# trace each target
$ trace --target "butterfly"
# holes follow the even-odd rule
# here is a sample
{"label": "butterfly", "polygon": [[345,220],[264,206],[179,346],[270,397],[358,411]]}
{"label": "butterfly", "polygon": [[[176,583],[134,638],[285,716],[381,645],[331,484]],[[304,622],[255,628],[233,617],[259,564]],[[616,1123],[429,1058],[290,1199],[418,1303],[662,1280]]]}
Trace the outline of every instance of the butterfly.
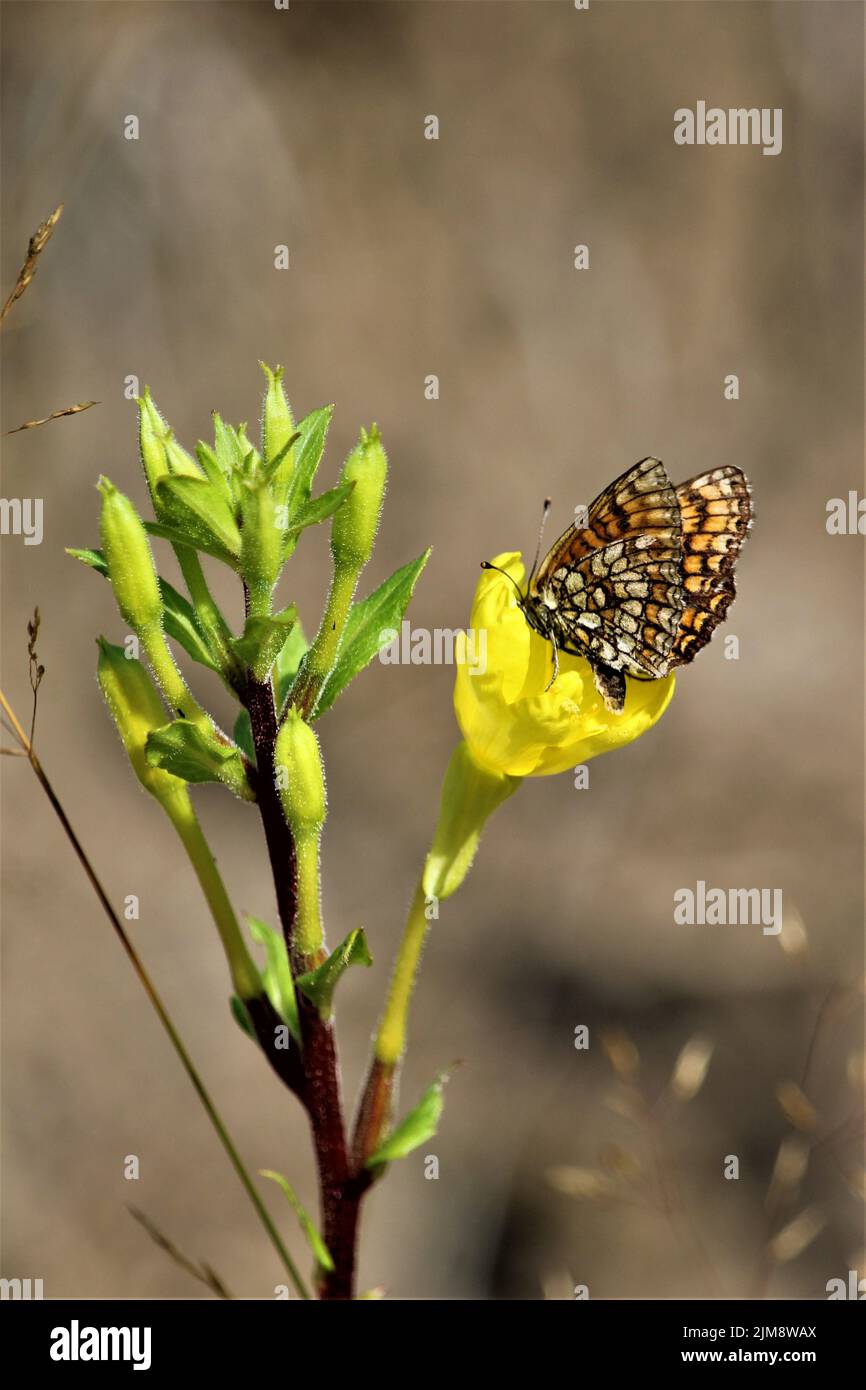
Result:
{"label": "butterfly", "polygon": [[518,603],[530,627],[553,644],[556,679],[559,650],[585,657],[592,669],[597,688],[609,710],[619,714],[624,709],[627,675],[637,679],[661,679],[676,667],[691,662],[726,615],[735,596],[734,570],[740,549],[752,525],[751,488],[743,471],[731,465],[716,468],[674,487],[661,461],[650,456],[633,466],[607,487],[590,506],[585,524],[573,524],[555,543],[537,570],[534,565],[525,593],[518,592]]}

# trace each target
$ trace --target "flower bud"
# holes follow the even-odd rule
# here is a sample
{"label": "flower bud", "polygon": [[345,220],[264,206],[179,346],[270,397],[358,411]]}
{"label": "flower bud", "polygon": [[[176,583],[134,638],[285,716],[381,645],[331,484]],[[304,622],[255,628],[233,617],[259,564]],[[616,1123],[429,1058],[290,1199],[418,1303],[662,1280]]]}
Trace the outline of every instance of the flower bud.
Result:
{"label": "flower bud", "polygon": [[150,764],[145,756],[148,734],[166,723],[165,710],[156,688],[143,665],[136,659],[128,658],[123,648],[99,638],[98,682],[121,737],[135,774],[146,790],[162,801],[185,790],[185,783],[180,779]]}
{"label": "flower bud", "polygon": [[280,795],[286,820],[296,838],[320,833],[326,817],[326,797],[323,766],[317,736],[294,707],[288,711],[277,738],[274,757]]}
{"label": "flower bud", "polygon": [[[294,429],[290,406],[282,384],[283,368],[279,365],[274,371],[264,363],[260,363],[267,380],[267,387],[264,399],[262,426],[262,448],[265,464],[270,463],[280,452],[292,437]],[[280,469],[281,476],[287,482],[292,470],[291,454],[290,450]]]}
{"label": "flower bud", "polygon": [[387,474],[387,459],[377,427],[373,425],[369,434],[362,428],[359,441],[348,457],[341,472],[340,481],[356,483],[351,493],[332,519],[331,548],[336,569],[343,566],[360,570],[370,558],[382,508]]}
{"label": "flower bud", "polygon": [[173,438],[171,429],[159,412],[146,386],[143,397],[136,399],[139,410],[139,441],[141,461],[155,507],[157,499],[156,485],[160,479],[170,473],[202,478],[202,472],[195,462]]}
{"label": "flower bud", "polygon": [[261,479],[242,484],[241,571],[253,598],[254,612],[262,605],[267,605],[282,564],[283,532],[277,524],[276,510],[273,496],[267,485]]}
{"label": "flower bud", "polygon": [[294,938],[296,958],[293,963],[297,974],[316,968],[325,958],[323,932],[321,919],[318,860],[320,835],[326,814],[326,799],[323,767],[317,737],[294,707],[288,713],[277,737],[274,758],[276,775],[285,818],[293,834],[296,860],[296,897],[297,907]]}
{"label": "flower bud", "polygon": [[160,627],[162,619],[162,601],[151,549],[144,526],[131,501],[103,476],[97,486],[103,498],[100,522],[101,541],[110,579],[121,614],[136,633],[147,632]]}

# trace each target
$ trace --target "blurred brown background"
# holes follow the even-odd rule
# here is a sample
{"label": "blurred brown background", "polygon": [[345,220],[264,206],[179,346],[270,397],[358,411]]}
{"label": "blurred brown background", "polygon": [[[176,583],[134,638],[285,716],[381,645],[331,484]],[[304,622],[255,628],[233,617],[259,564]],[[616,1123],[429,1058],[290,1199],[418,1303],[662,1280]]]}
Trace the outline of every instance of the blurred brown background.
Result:
{"label": "blurred brown background", "polygon": [[[188,866],[158,810],[136,787],[94,683],[96,633],[123,639],[107,585],[64,555],[64,546],[95,544],[100,471],[145,503],[125,376],[138,375],[188,447],[209,430],[209,411],[255,422],[263,384],[256,361],[282,362],[297,414],[334,399],[338,410],[320,479],[329,486],[361,423],[379,422],[392,462],[389,500],[367,590],[429,543],[435,551],[410,612],[416,626],[465,625],[480,559],[511,547],[532,551],[542,496],[554,496],[552,530],[638,457],[657,452],[676,481],[733,460],[753,479],[758,520],[740,566],[740,598],[725,629],[683,678],[663,723],[633,748],[590,764],[591,789],[577,792],[569,775],[528,782],[494,819],[466,887],[442,908],[415,1000],[404,1102],[458,1057],[438,1138],[392,1171],[367,1205],[360,1282],[413,1298],[540,1298],[585,1282],[594,1297],[769,1293],[816,1298],[861,1257],[862,1204],[850,1189],[862,1160],[843,1125],[857,1112],[863,905],[863,538],[826,535],[826,500],[862,488],[863,12],[858,4],[813,3],[476,3],[170,3],[4,3],[2,293],[11,289],[31,231],[61,199],[67,208],[30,289],[8,318],[3,345],[3,429],[85,398],[102,402],[87,414],[5,439],[3,495],[44,497],[43,545],[3,538],[4,689],[28,711],[25,621],[37,602],[43,611],[38,749],[115,902],[141,895],[135,938],[251,1166],[281,1168],[313,1206],[313,1179],[303,1118],[229,1019],[224,963]],[[3,1275],[44,1277],[46,1296],[207,1296],[152,1245],[124,1208],[136,1203],[190,1255],[208,1259],[237,1295],[270,1297],[281,1271],[27,765],[3,760]],[[339,1024],[348,1093],[354,1092],[455,739],[451,670],[374,664],[321,724],[331,803],[324,845],[325,912],[332,941],[363,923],[377,963],[343,984]],[[638,1046],[646,1096],[662,1091],[681,1046],[698,1033],[717,1047],[704,1088],[689,1105],[662,1109],[660,1173],[676,1194],[674,1219],[638,1207],[577,1202],[550,1189],[551,1165],[593,1166],[610,1143],[636,1153],[655,1182],[650,1139],[607,1106],[614,1080],[599,1040],[602,1028],[624,1028]],[[761,1283],[756,1273],[769,1227],[764,1201],[779,1142],[790,1132],[774,1090],[802,1073],[819,1006],[833,985],[856,990],[821,1030],[805,1090],[819,1112],[819,1139],[800,1193],[775,1224],[811,1207],[824,1224],[808,1248]],[[792,958],[756,927],[674,927],[672,893],[701,879],[710,885],[783,888],[787,917],[804,923],[809,951]],[[196,797],[237,908],[275,917],[257,817],[214,788]],[[676,147],[672,112],[697,103],[784,108],[784,149]],[[327,536],[317,531],[304,541],[282,588],[314,629],[327,580]],[[228,717],[217,681],[195,667],[196,692]],[[423,1152],[439,1155],[440,1181],[423,1179]],[[123,1180],[124,1155],[140,1156],[141,1181]],[[740,1181],[722,1179],[724,1155],[740,1156]],[[590,245],[590,270],[573,270],[573,246]],[[578,1023],[591,1027],[590,1053],[572,1047]],[[740,375],[741,400],[722,398],[727,373]],[[725,633],[740,637],[740,661],[724,660]],[[439,142],[422,138],[425,115],[440,117]],[[424,400],[424,377],[440,376],[441,400]],[[272,268],[278,243],[290,246],[291,270]],[[140,117],[140,140],[122,138],[127,114]],[[237,594],[221,577],[219,591],[239,621]]]}

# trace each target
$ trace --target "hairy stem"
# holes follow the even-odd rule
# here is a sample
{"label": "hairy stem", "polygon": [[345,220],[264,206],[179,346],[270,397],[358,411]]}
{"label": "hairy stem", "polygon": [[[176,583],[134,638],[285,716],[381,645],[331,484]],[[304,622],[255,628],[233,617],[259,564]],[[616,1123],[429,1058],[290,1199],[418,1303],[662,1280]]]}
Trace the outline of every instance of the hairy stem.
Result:
{"label": "hairy stem", "polygon": [[214,654],[230,679],[240,674],[240,667],[230,647],[231,633],[225,620],[208,587],[197,552],[190,547],[177,545],[173,548],[196,611]]}
{"label": "hairy stem", "polygon": [[[318,1172],[323,1237],[336,1268],[323,1276],[318,1290],[322,1299],[347,1300],[354,1296],[355,1251],[361,1200],[370,1182],[368,1173],[353,1171],[348,1152],[341,1101],[339,1067],[332,1024],[322,1018],[314,1004],[298,992],[297,999],[302,1042],[303,1078],[302,1098],[309,1116]],[[274,773],[274,749],[277,733],[277,719],[271,683],[250,678],[247,699],[256,754],[258,803],[271,864],[278,908],[293,976],[301,974],[307,965],[295,933],[297,865],[292,835],[284,817]]]}
{"label": "hairy stem", "polygon": [[358,1112],[352,1144],[354,1162],[359,1167],[374,1152],[385,1136],[391,1122],[394,1092],[400,1061],[405,1050],[409,1007],[420,964],[424,944],[430,924],[425,912],[426,902],[423,886],[419,883],[412,902],[393,968],[388,994],[374,1042],[373,1057]]}

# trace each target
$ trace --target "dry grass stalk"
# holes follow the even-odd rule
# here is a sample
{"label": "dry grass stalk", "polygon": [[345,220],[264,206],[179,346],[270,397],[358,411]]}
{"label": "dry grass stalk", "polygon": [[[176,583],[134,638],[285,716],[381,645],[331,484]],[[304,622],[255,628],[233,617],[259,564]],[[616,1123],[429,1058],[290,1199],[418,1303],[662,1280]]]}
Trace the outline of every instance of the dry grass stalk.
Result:
{"label": "dry grass stalk", "polygon": [[100,402],[94,401],[88,401],[54,411],[46,417],[27,421],[18,426],[5,432],[8,435],[31,429],[60,418],[77,414],[87,410]]}
{"label": "dry grass stalk", "polygon": [[19,273],[16,284],[0,312],[0,323],[4,320],[15,302],[21,297],[33,278],[37,267],[38,258],[46,246],[63,211],[62,202],[39,227],[30,239],[26,260]]}

